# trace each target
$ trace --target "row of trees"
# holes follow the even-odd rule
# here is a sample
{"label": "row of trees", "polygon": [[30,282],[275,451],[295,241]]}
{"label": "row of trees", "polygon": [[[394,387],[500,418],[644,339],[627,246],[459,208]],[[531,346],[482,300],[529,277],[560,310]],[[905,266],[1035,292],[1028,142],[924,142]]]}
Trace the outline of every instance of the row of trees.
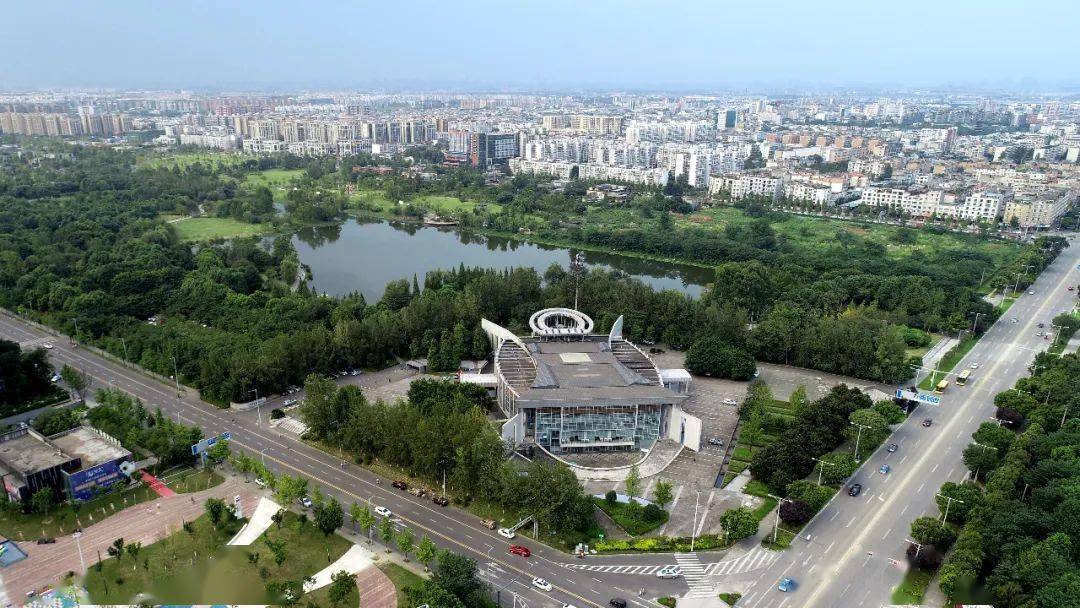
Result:
{"label": "row of trees", "polygon": [[203,438],[202,431],[196,427],[187,426],[165,417],[159,408],[151,414],[139,400],[118,389],[101,389],[96,395],[98,406],[90,410],[86,417],[92,426],[119,440],[124,447],[134,452],[143,449],[153,453],[164,467],[192,462],[191,446]]}
{"label": "row of trees", "polygon": [[[972,596],[974,588],[983,587],[992,595],[994,605],[1011,608],[1071,606],[1080,590],[1080,420],[1069,417],[1069,410],[1080,407],[1080,359],[1075,353],[1059,357],[1042,353],[1035,358],[1031,376],[1017,381],[1016,388],[996,395],[1000,424],[983,424],[973,435],[974,442],[964,451],[964,461],[974,479],[964,484],[946,484],[940,493],[955,500],[938,499],[943,521],[919,519],[912,524],[913,540],[932,546],[929,558],[919,557],[920,566],[937,566],[942,552],[951,547],[940,573],[941,588],[951,600],[960,602]],[[943,514],[948,507],[947,523]]]}
{"label": "row of trees", "polygon": [[18,343],[0,339],[0,411],[29,402],[52,392],[53,386],[50,381],[52,370],[44,350],[39,348],[23,352]]}
{"label": "row of trees", "polygon": [[466,503],[477,498],[493,501],[513,511],[535,516],[544,529],[564,532],[585,530],[591,524],[592,505],[576,478],[567,468],[536,460],[527,468],[527,475],[523,475],[506,460],[507,448],[485,414],[493,405],[491,399],[477,387],[445,381],[417,380],[411,384],[408,400],[397,404],[369,403],[355,386],[338,388],[327,379],[311,376],[306,383],[306,398],[300,415],[309,427],[309,437],[349,451],[358,461],[369,462],[375,459],[402,468],[413,476],[428,480],[434,486],[440,486],[444,477],[456,500]]}

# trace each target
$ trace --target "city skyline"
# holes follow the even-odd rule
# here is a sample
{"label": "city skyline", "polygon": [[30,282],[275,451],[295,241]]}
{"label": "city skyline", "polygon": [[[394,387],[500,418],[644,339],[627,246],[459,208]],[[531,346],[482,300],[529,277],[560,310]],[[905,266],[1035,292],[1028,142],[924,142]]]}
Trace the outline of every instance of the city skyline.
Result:
{"label": "city skyline", "polygon": [[0,66],[0,89],[61,88],[179,88],[229,90],[307,89],[578,90],[621,89],[635,91],[789,90],[838,88],[968,90],[1017,90],[1065,93],[1077,91],[1078,78],[1067,62],[1078,51],[1075,37],[1080,11],[1065,2],[1042,3],[1039,11],[1022,11],[1013,3],[914,4],[901,13],[867,8],[852,2],[835,2],[826,7],[790,2],[767,6],[718,6],[702,2],[682,4],[677,14],[661,3],[520,3],[472,2],[465,6],[408,2],[385,6],[345,6],[327,2],[310,3],[303,8],[246,3],[155,6],[151,12],[138,3],[118,2],[89,9],[63,1],[9,7],[8,16],[15,27],[0,43],[0,54],[19,59]]}

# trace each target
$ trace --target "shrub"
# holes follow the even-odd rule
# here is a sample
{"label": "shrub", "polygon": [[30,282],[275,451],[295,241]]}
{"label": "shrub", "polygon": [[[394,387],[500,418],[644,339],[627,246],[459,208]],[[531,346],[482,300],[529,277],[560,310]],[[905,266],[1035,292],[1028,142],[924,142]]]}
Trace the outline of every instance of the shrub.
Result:
{"label": "shrub", "polygon": [[792,500],[784,501],[779,508],[779,515],[781,519],[790,524],[798,526],[804,524],[813,516],[814,510],[804,501],[797,498]]}
{"label": "shrub", "polygon": [[799,480],[791,483],[787,487],[787,497],[803,501],[807,503],[814,512],[820,510],[831,498],[835,491],[829,487],[819,486],[806,480]]}
{"label": "shrub", "polygon": [[605,501],[610,505],[614,506],[617,502],[617,492],[614,490],[609,490],[605,495]]}
{"label": "shrub", "polygon": [[273,408],[270,413],[270,419],[273,420],[284,418],[286,415],[283,410],[278,408]]}
{"label": "shrub", "polygon": [[661,509],[657,504],[649,503],[642,511],[642,515],[647,522],[660,522],[664,520],[666,515],[663,509]]}

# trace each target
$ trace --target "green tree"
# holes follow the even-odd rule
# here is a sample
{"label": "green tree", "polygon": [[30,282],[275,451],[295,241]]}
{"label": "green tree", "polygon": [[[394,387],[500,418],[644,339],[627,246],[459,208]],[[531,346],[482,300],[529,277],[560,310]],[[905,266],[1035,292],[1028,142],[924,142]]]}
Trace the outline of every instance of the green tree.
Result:
{"label": "green tree", "polygon": [[873,410],[883,417],[888,425],[890,425],[902,423],[906,418],[905,411],[893,402],[888,400],[884,400],[874,403]]}
{"label": "green tree", "polygon": [[282,508],[277,510],[276,512],[272,514],[271,519],[274,524],[278,530],[280,530],[285,516],[286,510]]}
{"label": "green tree", "polygon": [[342,570],[332,574],[331,583],[328,590],[328,598],[333,606],[340,606],[347,600],[349,596],[357,587],[355,577]]}
{"label": "green tree", "polygon": [[800,384],[795,389],[789,399],[789,403],[792,410],[797,414],[806,410],[810,405],[810,403],[805,386]]}
{"label": "green tree", "polygon": [[376,523],[376,519],[367,506],[361,508],[359,515],[357,519],[362,533],[369,536],[369,544],[370,542],[370,536],[369,532]]}
{"label": "green tree", "polygon": [[35,491],[31,496],[30,503],[33,510],[46,515],[55,503],[53,490],[47,487],[43,487]]}
{"label": "green tree", "polygon": [[751,510],[747,508],[742,507],[734,509],[730,509],[724,512],[720,518],[720,522],[725,535],[732,540],[739,540],[750,537],[757,533],[758,529],[758,522]]}
{"label": "green tree", "polygon": [[222,463],[227,461],[232,453],[229,445],[229,441],[225,439],[222,439],[215,442],[215,444],[208,449],[206,453],[209,463]]}
{"label": "green tree", "polygon": [[[968,514],[982,503],[982,497],[978,487],[970,483],[959,484],[952,482],[945,482],[936,497],[936,501],[940,511],[944,514],[948,507],[948,523],[962,524],[967,518]],[[948,498],[953,499],[950,506]]]}
{"label": "green tree", "polygon": [[426,535],[421,540],[416,549],[416,559],[425,566],[425,571],[429,570],[430,562],[435,558],[436,552],[436,547],[433,541]]}
{"label": "green tree", "polygon": [[926,545],[933,545],[942,550],[946,550],[956,540],[956,534],[951,527],[942,523],[939,519],[931,517],[921,517],[914,520],[911,524],[911,538],[920,543]]}
{"label": "green tree", "polygon": [[362,509],[358,503],[354,502],[350,505],[349,511],[349,515],[350,521],[353,526],[354,532],[357,532],[359,530],[358,525],[362,513]]}
{"label": "green tree", "polygon": [[92,381],[92,377],[88,374],[77,370],[69,365],[65,364],[61,369],[60,375],[67,386],[76,392],[80,401],[85,399],[85,393]]}
{"label": "green tree", "polygon": [[671,483],[664,479],[658,479],[654,487],[653,494],[654,502],[659,505],[661,509],[666,509],[667,504],[669,504],[673,498],[673,487]]}
{"label": "green tree", "polygon": [[413,532],[408,528],[403,528],[397,535],[396,542],[399,549],[403,555],[406,562],[409,561],[409,554],[413,551],[415,539]]}
{"label": "green tree", "polygon": [[216,498],[208,498],[204,503],[204,508],[211,523],[216,527],[222,522],[226,515],[227,510],[226,505],[223,500]]}
{"label": "green tree", "polygon": [[329,502],[323,505],[316,506],[314,513],[314,519],[317,527],[327,536],[343,525],[344,515],[342,506],[336,499],[332,497]]}
{"label": "green tree", "polygon": [[855,442],[858,438],[859,452],[855,457],[862,457],[871,452],[889,435],[890,431],[888,424],[883,416],[872,409],[868,408],[854,411],[849,417],[851,425],[846,431],[850,442]]}
{"label": "green tree", "polygon": [[641,492],[641,483],[640,470],[635,462],[630,468],[624,481],[624,486],[627,494],[631,502]]}
{"label": "green tree", "polygon": [[387,552],[391,551],[393,543],[395,539],[395,530],[393,524],[389,518],[383,518],[379,524],[379,531],[380,537],[385,547]]}
{"label": "green tree", "polygon": [[46,436],[54,435],[71,429],[77,427],[80,423],[80,418],[72,409],[68,408],[59,407],[57,408],[50,408],[38,415],[32,422],[33,427]]}
{"label": "green tree", "polygon": [[138,555],[142,547],[141,542],[132,542],[126,545],[126,551],[131,558],[133,562],[137,561]]}
{"label": "green tree", "polygon": [[438,552],[435,573],[431,580],[437,585],[451,593],[467,606],[476,605],[479,599],[478,595],[484,587],[478,576],[476,562],[469,558],[445,550]]}

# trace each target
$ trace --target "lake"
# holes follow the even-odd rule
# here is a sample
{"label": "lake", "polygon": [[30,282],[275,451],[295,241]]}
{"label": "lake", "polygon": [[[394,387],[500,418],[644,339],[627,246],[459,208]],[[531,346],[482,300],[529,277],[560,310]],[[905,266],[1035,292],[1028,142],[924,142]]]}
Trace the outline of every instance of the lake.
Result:
{"label": "lake", "polygon": [[[416,275],[422,284],[426,272],[437,269],[453,269],[459,266],[492,268],[533,267],[541,274],[554,262],[567,269],[576,250],[498,237],[487,236],[454,229],[429,227],[411,223],[348,219],[344,224],[303,228],[293,236],[293,241],[301,262],[312,269],[314,290],[335,296],[359,291],[369,303],[380,299],[387,283]],[[698,298],[712,278],[712,269],[642,259],[614,254],[584,251],[585,266],[622,272],[657,289],[674,289]]]}

